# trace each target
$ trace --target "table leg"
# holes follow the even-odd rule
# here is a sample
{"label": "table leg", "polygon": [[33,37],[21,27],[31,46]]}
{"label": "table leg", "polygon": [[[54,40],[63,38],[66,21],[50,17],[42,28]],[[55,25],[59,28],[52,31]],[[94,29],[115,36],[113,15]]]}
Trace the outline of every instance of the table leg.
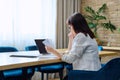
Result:
{"label": "table leg", "polygon": [[[33,75],[35,71],[34,67],[25,67],[23,69],[22,67],[23,75],[23,80],[31,80],[31,76],[29,75]],[[29,74],[28,71],[29,68],[32,70],[32,74]]]}
{"label": "table leg", "polygon": [[3,72],[4,71],[0,71],[0,80],[5,80]]}

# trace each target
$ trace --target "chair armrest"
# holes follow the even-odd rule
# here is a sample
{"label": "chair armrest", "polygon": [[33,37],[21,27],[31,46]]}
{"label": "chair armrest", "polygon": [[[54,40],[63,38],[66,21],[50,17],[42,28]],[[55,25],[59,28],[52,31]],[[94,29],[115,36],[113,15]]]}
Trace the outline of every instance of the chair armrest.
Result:
{"label": "chair armrest", "polygon": [[77,70],[71,70],[68,74],[68,80],[94,80],[95,77],[97,73],[97,71],[91,71]]}

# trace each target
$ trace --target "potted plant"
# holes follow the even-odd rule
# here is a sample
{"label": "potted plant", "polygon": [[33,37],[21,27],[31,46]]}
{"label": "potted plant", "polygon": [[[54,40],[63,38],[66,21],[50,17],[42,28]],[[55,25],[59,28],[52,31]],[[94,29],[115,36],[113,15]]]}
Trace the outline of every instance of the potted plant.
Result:
{"label": "potted plant", "polygon": [[107,5],[105,4],[103,4],[96,12],[93,8],[92,10],[92,7],[89,6],[85,7],[85,11],[89,14],[84,15],[87,21],[89,26],[93,31],[95,35],[96,38],[98,38],[98,32],[97,34],[98,28],[102,27],[103,29],[110,30],[112,33],[115,29],[116,31],[116,27],[112,24],[110,20],[108,20],[104,14],[105,10],[107,9]]}

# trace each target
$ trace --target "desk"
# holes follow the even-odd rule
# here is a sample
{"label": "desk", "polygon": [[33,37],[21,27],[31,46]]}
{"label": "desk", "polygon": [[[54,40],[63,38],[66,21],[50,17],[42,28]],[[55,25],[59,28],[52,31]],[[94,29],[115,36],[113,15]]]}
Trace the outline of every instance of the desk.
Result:
{"label": "desk", "polygon": [[[33,66],[48,64],[61,62],[61,60],[55,56],[53,55],[39,55],[41,54],[37,51],[21,51],[19,52],[8,52],[0,53],[0,58],[1,56],[0,60],[0,80],[3,80],[1,78],[5,78],[3,76],[3,72],[2,71],[10,69],[21,68],[25,69],[24,70],[24,74],[25,76],[27,72],[26,69],[26,68],[31,66],[35,67]],[[9,56],[14,54],[17,55],[30,55],[39,56],[36,58],[32,58],[18,57],[11,57]]]}
{"label": "desk", "polygon": [[[48,64],[62,62],[61,59],[60,59],[53,55],[43,56],[45,55],[40,55],[38,51],[21,51],[19,52],[12,52],[0,53],[0,58],[1,56],[0,61],[0,71],[1,71],[9,69],[19,68],[24,67],[34,66]],[[25,58],[21,57],[23,58],[19,57],[8,57],[13,54],[17,54],[15,55],[19,54],[26,55],[35,55],[40,57],[34,58]],[[105,56],[113,55],[118,54],[116,52],[108,51],[102,51],[99,53],[100,57]],[[62,53],[67,50],[65,49],[56,49],[61,53]]]}
{"label": "desk", "polygon": [[114,51],[100,51],[99,54],[100,57],[111,56],[117,55],[118,53]]}
{"label": "desk", "polygon": [[106,50],[111,50],[116,51],[120,51],[120,47],[113,47],[103,46],[103,49]]}
{"label": "desk", "polygon": [[[117,52],[113,51],[100,51],[99,54],[100,57],[110,56],[115,55],[117,55]],[[68,49],[58,49],[59,52],[62,53],[66,51]]]}
{"label": "desk", "polygon": [[[53,63],[61,62],[61,60],[55,56],[54,55],[50,55],[44,56],[46,55],[40,55],[38,51],[22,51],[18,52],[14,52],[0,53],[0,58],[1,56],[0,61],[0,70],[4,70],[17,68],[24,67],[33,66],[46,64]],[[18,54],[23,55],[34,55],[39,57],[36,58],[32,58],[18,57],[8,57],[11,55],[13,54],[20,55]]]}

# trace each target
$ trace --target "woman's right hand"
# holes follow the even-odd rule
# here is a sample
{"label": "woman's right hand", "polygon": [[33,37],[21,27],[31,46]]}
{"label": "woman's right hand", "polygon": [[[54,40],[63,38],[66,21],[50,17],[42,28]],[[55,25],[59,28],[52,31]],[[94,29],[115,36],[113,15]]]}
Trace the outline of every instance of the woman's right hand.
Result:
{"label": "woman's right hand", "polygon": [[52,53],[54,53],[55,49],[51,48],[53,47],[45,46],[45,50],[46,48],[47,52]]}
{"label": "woman's right hand", "polygon": [[60,53],[55,50],[54,48],[47,46],[45,46],[45,47],[47,51],[48,52],[49,52],[59,57],[60,59],[61,57]]}
{"label": "woman's right hand", "polygon": [[68,51],[70,51],[72,46],[73,38],[74,40],[74,36],[71,32],[68,34],[69,40],[68,47]]}
{"label": "woman's right hand", "polygon": [[69,33],[68,34],[69,40],[73,40],[74,36],[71,32]]}

